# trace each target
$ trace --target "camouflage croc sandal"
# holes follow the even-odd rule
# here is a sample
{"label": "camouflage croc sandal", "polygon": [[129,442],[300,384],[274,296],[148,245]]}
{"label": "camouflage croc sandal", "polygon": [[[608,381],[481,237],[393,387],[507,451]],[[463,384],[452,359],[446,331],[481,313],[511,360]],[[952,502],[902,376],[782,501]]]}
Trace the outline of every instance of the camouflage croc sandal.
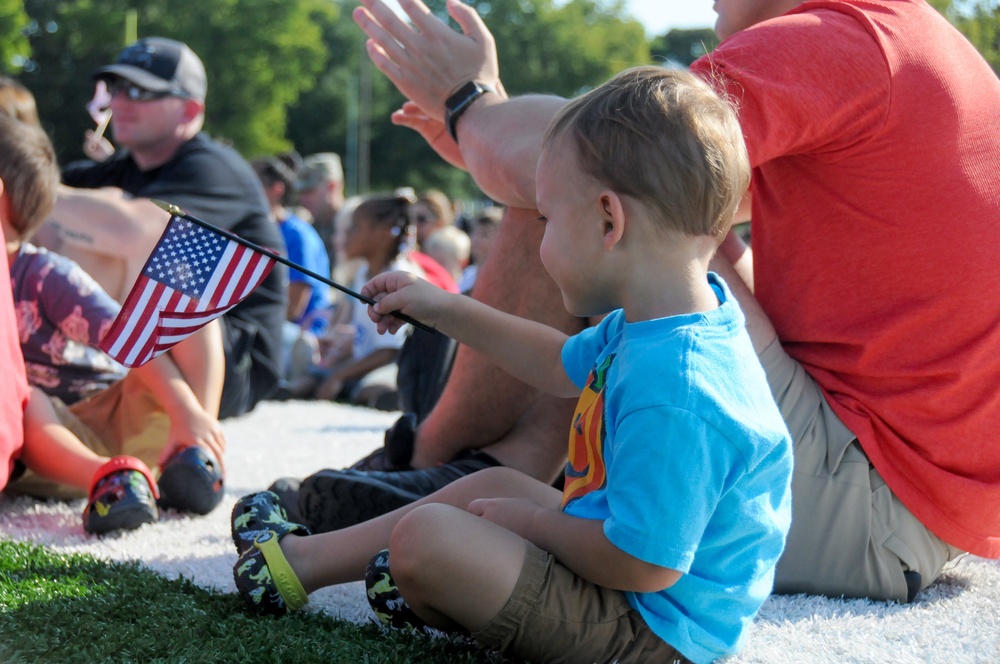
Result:
{"label": "camouflage croc sandal", "polygon": [[384,549],[375,555],[367,566],[365,576],[366,594],[370,605],[379,621],[385,626],[397,629],[420,630],[429,627],[426,622],[416,615],[401,595],[389,570],[389,549]]}
{"label": "camouflage croc sandal", "polygon": [[274,532],[279,540],[289,533],[302,536],[312,534],[306,526],[290,521],[278,495],[270,490],[247,495],[239,499],[232,510],[231,519],[231,528],[232,538],[237,551],[241,555],[252,548],[257,537],[266,532]]}
{"label": "camouflage croc sandal", "polygon": [[308,596],[277,543],[279,538],[272,530],[258,535],[251,546],[239,558],[234,568],[234,580],[238,591],[245,603],[250,614],[256,616],[268,615],[283,616],[287,611],[300,609],[308,602]]}

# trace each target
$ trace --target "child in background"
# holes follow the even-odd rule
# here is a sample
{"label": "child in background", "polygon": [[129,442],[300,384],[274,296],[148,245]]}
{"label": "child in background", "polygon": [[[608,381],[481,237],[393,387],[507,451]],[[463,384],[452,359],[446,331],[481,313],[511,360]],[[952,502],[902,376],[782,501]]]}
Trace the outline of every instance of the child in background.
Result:
{"label": "child in background", "polygon": [[425,242],[433,233],[443,228],[454,224],[454,206],[446,194],[439,190],[432,189],[424,191],[420,194],[410,208],[410,220],[416,231],[416,241],[421,250],[426,251]]}
{"label": "child in background", "polygon": [[[345,300],[339,307],[321,344],[323,355],[318,365],[308,375],[290,382],[289,391],[295,396],[311,395],[322,400],[346,400],[354,404],[373,405],[385,402],[387,407],[395,404],[396,380],[396,357],[405,340],[406,330],[401,329],[390,335],[378,335],[363,304]],[[408,259],[408,249],[411,245],[412,231],[409,214],[410,198],[401,193],[397,195],[374,195],[367,198],[354,209],[350,222],[340,237],[338,230],[339,252],[345,260],[363,259],[350,288],[358,292],[369,278],[382,272],[400,270],[422,275],[422,271]]]}
{"label": "child in background", "polygon": [[[217,419],[206,411],[168,354],[101,386],[113,362],[95,347],[116,316],[120,306],[71,260],[35,247],[26,241],[50,213],[58,188],[59,174],[52,146],[42,130],[0,114],[0,171],[4,205],[0,210],[20,342],[33,389],[25,418],[25,443],[23,457],[29,471],[7,487],[14,492],[61,498],[89,496],[83,524],[88,533],[135,527],[159,517],[153,497],[161,499],[161,506],[205,514],[221,500],[222,469],[219,462],[226,444]],[[148,467],[154,464],[162,468],[159,487]]]}
{"label": "child in background", "polygon": [[574,316],[607,316],[597,325],[569,338],[551,327],[500,312],[470,298],[447,294],[406,273],[378,274],[362,291],[377,302],[369,311],[380,332],[395,332],[401,325],[388,312],[402,311],[483,353],[519,379],[558,396],[578,395],[563,492],[510,468],[489,468],[460,479],[418,502],[344,530],[307,537],[303,527],[283,520],[277,496],[266,492],[243,498],[234,509],[233,536],[241,555],[234,570],[237,586],[252,613],[278,613],[303,605],[310,590],[367,576],[369,599],[386,622],[469,632],[482,646],[532,661],[707,662],[734,653],[771,587],[790,522],[791,443],[746,331],[744,317],[726,284],[707,265],[727,232],[751,173],[736,114],[704,82],[685,72],[645,67],[629,70],[565,106],[548,128],[537,168],[537,203],[545,225],[540,257]]}
{"label": "child in background", "polygon": [[[83,514],[84,529],[88,532],[99,533],[120,528],[132,528],[157,519],[157,510],[154,497],[158,495],[156,483],[146,465],[138,459],[128,456],[109,458],[90,449],[71,431],[61,424],[47,395],[32,386],[24,417],[23,446],[16,452],[10,482],[15,485],[26,468],[46,478],[66,484],[84,492],[91,491],[91,498]],[[18,228],[38,226],[52,209],[59,182],[59,173],[54,151],[48,138],[40,128],[0,113],[0,219],[8,262],[13,265],[21,249]],[[11,459],[1,459],[6,465]]]}
{"label": "child in background", "polygon": [[423,243],[423,251],[445,269],[457,285],[462,277],[464,268],[468,265],[471,251],[471,242],[467,233],[453,224],[441,228],[430,235]]}

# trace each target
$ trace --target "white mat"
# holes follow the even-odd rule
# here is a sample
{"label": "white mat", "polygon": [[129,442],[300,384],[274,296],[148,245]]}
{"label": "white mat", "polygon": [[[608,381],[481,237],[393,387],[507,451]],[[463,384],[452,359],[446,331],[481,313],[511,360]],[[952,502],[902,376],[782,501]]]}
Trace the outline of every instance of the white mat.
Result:
{"label": "white mat", "polygon": [[[226,422],[228,490],[221,506],[205,518],[166,516],[161,521],[118,536],[92,538],[83,533],[79,515],[84,502],[48,503],[22,498],[0,497],[0,537],[33,541],[63,552],[85,552],[110,560],[134,560],[169,577],[186,576],[198,584],[229,593],[236,592],[231,578],[235,554],[229,535],[229,512],[237,497],[261,489],[280,476],[304,476],[323,467],[343,467],[380,445],[384,430],[394,421],[396,414],[311,402],[263,403],[250,415]],[[745,648],[731,663],[770,662],[956,662],[1000,662],[1000,562],[967,557],[909,606],[798,596],[772,598],[765,603]],[[371,619],[361,582],[326,589],[310,596],[310,608],[353,621]]]}

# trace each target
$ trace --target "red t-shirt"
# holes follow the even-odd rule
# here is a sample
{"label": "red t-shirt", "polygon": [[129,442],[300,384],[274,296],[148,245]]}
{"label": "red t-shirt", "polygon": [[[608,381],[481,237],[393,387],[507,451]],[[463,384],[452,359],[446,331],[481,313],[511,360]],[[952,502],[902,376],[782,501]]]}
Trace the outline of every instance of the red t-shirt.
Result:
{"label": "red t-shirt", "polygon": [[[0,379],[0,491],[6,486],[14,465],[14,461],[20,457],[23,444],[23,414],[28,398],[28,388],[15,317],[7,253],[4,249],[0,254],[0,367],[3,367],[3,375]],[[0,240],[4,237],[0,230]]]}
{"label": "red t-shirt", "polygon": [[412,251],[407,255],[410,260],[416,264],[424,271],[424,275],[427,281],[446,291],[453,293],[458,293],[459,289],[454,279],[448,271],[430,256],[422,252],[416,251]]}
{"label": "red t-shirt", "polygon": [[982,556],[1000,557],[1000,300],[994,291],[1000,280],[1000,80],[964,38],[922,0],[806,1],[790,13],[735,34],[693,67],[737,99],[752,165],[754,277],[757,298],[773,322],[786,351],[808,370],[895,494],[930,529],[949,543]]}

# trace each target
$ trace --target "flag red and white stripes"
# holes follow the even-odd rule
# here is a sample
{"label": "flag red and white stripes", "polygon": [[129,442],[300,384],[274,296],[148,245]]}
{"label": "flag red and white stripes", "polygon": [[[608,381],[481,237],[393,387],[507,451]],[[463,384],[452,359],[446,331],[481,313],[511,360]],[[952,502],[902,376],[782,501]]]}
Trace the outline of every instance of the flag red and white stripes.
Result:
{"label": "flag red and white stripes", "polygon": [[99,345],[111,357],[127,367],[139,366],[156,357],[236,305],[250,294],[267,276],[275,263],[274,259],[217,232],[173,215],[164,232],[133,287],[115,321]]}

